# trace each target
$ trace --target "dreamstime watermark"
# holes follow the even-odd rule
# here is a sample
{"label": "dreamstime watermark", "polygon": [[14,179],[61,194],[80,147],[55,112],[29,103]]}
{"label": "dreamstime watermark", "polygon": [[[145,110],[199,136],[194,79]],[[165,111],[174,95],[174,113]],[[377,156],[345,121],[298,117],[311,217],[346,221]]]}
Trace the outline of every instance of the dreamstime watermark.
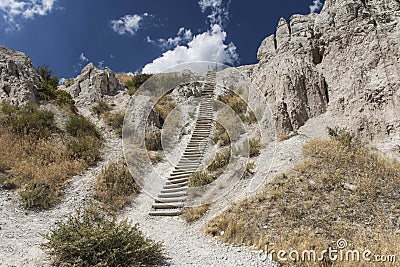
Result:
{"label": "dreamstime watermark", "polygon": [[390,255],[374,254],[370,249],[350,249],[348,242],[344,239],[339,239],[336,243],[336,248],[332,247],[328,247],[327,249],[320,251],[314,249],[310,250],[279,250],[271,249],[267,244],[264,249],[257,252],[257,258],[260,262],[269,263],[269,265],[277,265],[274,261],[279,263],[292,262],[323,262],[327,261],[334,262],[354,262],[377,263],[395,263],[397,259],[395,255]]}

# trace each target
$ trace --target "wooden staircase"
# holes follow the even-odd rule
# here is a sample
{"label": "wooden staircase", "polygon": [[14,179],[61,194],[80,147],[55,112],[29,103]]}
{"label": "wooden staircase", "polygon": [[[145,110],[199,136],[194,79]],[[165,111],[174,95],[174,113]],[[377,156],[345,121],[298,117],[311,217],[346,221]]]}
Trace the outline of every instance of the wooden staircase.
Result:
{"label": "wooden staircase", "polygon": [[214,92],[216,76],[216,72],[211,71],[206,74],[206,81],[203,87],[196,124],[191,136],[191,138],[182,156],[174,170],[167,179],[166,183],[154,203],[149,214],[153,216],[176,216],[181,214],[187,196],[188,184],[188,180],[190,175],[198,170],[202,162],[205,151],[207,147],[209,137],[213,123],[213,111],[211,105]]}

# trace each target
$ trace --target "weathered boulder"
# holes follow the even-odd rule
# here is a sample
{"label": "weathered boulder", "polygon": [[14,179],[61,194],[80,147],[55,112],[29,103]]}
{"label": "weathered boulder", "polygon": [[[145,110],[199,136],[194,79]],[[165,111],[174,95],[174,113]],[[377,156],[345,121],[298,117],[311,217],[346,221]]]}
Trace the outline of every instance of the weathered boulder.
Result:
{"label": "weathered boulder", "polygon": [[81,74],[77,77],[72,85],[64,89],[70,92],[73,97],[78,104],[90,104],[96,102],[101,99],[105,95],[112,96],[117,94],[125,89],[121,82],[116,78],[115,73],[108,68],[102,69],[97,68],[93,63],[89,63],[87,66],[82,69]]}
{"label": "weathered boulder", "polygon": [[35,70],[31,60],[24,53],[11,50],[0,46],[0,100],[4,100],[16,105],[24,105],[32,102],[36,102],[36,98],[37,92],[35,84],[41,79]]}

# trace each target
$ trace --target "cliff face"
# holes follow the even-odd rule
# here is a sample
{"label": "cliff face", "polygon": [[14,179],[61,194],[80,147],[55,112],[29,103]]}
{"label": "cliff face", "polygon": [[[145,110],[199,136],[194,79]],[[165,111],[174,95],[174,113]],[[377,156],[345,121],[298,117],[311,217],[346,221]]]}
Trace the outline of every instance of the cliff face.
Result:
{"label": "cliff face", "polygon": [[0,101],[5,100],[16,105],[22,105],[36,101],[36,88],[35,86],[36,82],[40,81],[40,76],[37,74],[31,61],[25,54],[2,47],[0,47]]}
{"label": "cliff face", "polygon": [[300,15],[293,15],[288,23],[284,18],[280,20],[275,34],[266,38],[262,43],[258,52],[259,63],[252,67],[251,75],[252,81],[258,85],[265,95],[272,109],[278,133],[296,130],[310,118],[327,112],[335,116],[346,116],[349,120],[348,127],[366,137],[392,134],[400,129],[400,122],[398,114],[400,78],[400,54],[399,50],[400,34],[400,1],[396,0],[383,1],[327,0],[321,13],[306,16]]}

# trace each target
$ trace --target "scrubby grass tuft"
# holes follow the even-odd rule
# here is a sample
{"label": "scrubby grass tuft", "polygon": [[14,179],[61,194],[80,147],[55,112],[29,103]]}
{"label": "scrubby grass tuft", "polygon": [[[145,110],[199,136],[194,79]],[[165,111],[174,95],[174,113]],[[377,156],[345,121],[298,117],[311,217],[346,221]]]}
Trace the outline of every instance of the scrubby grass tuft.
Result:
{"label": "scrubby grass tuft", "polygon": [[102,138],[100,133],[97,128],[90,120],[83,116],[79,115],[72,115],[66,123],[65,127],[67,132],[72,136],[78,138],[92,137],[100,140]]}
{"label": "scrubby grass tuft", "polygon": [[211,163],[207,168],[207,170],[211,172],[216,171],[223,168],[229,164],[229,162],[231,154],[231,149],[229,148],[221,152],[219,152],[215,155],[214,159]]}
{"label": "scrubby grass tuft", "polygon": [[235,93],[231,91],[225,95],[221,95],[218,97],[219,101],[220,101],[226,104],[231,107],[244,123],[251,124],[257,122],[257,119],[254,114],[248,107],[247,103],[239,96]]}
{"label": "scrubby grass tuft", "polygon": [[45,183],[39,183],[31,182],[19,193],[25,208],[48,208],[57,203],[59,195],[59,192],[56,192],[54,188]]}
{"label": "scrubby grass tuft", "polygon": [[167,95],[163,95],[157,102],[155,106],[155,110],[157,111],[160,116],[161,122],[163,123],[166,119],[172,110],[176,108],[176,103],[173,98],[170,94],[165,94]]}
{"label": "scrubby grass tuft", "polygon": [[140,189],[128,169],[126,165],[120,162],[113,162],[103,169],[97,178],[96,187],[96,196],[104,205],[105,209],[112,211],[116,211],[120,210],[126,206],[138,193]]}
{"label": "scrubby grass tuft", "polygon": [[118,222],[116,218],[108,218],[95,208],[92,207],[78,210],[76,215],[69,216],[67,220],[58,222],[56,228],[51,230],[50,234],[44,236],[49,241],[42,245],[52,257],[53,264],[57,266],[157,266],[164,262],[165,258],[162,248],[162,244],[145,237],[139,229],[137,224],[133,225],[126,220]]}
{"label": "scrubby grass tuft", "polygon": [[100,116],[107,113],[111,111],[111,108],[109,104],[104,100],[100,100],[91,108],[91,112],[98,116]]}
{"label": "scrubby grass tuft", "polygon": [[118,135],[118,136],[122,137],[122,132],[123,128],[124,120],[125,115],[122,113],[107,113],[104,119],[107,125],[111,127],[114,131],[115,130]]}
{"label": "scrubby grass tuft", "polygon": [[161,138],[161,133],[157,131],[150,131],[152,132],[147,132],[145,136],[145,141],[146,149],[152,151],[159,151],[163,149],[162,147]]}
{"label": "scrubby grass tuft", "polygon": [[220,146],[226,146],[230,144],[231,142],[229,135],[225,128],[218,122],[216,122],[213,134],[211,137],[214,143]]}
{"label": "scrubby grass tuft", "polygon": [[136,93],[137,89],[139,89],[141,85],[151,77],[152,77],[152,74],[148,74],[138,73],[134,75],[127,75],[119,74],[115,76],[124,84],[124,85],[127,89],[127,91],[129,95],[133,95]]}
{"label": "scrubby grass tuft", "polygon": [[199,220],[201,218],[202,218],[205,213],[209,210],[210,206],[209,204],[205,204],[197,207],[188,207],[184,208],[183,213],[182,215],[186,222],[188,223],[192,223]]}
{"label": "scrubby grass tuft", "polygon": [[[360,144],[349,146],[348,137],[341,141],[334,137],[330,140],[316,140],[304,145],[303,152],[309,158],[301,163],[291,172],[277,176],[272,183],[268,184],[258,195],[230,207],[224,213],[210,221],[206,228],[206,232],[228,242],[262,247],[269,242],[269,248],[277,251],[281,249],[288,250],[294,249],[301,250],[313,248],[318,251],[323,251],[340,239],[345,237],[350,245],[349,249],[367,248],[377,254],[399,255],[400,251],[398,244],[400,239],[396,232],[399,226],[398,220],[392,220],[400,215],[400,163],[382,157],[372,152],[365,146]],[[340,266],[359,266],[357,262],[341,262]],[[310,262],[308,266],[330,266],[334,263],[328,261],[326,265]]]}
{"label": "scrubby grass tuft", "polygon": [[208,171],[199,171],[191,174],[189,177],[188,183],[189,187],[198,187],[209,184],[215,180],[215,176],[214,178]]}
{"label": "scrubby grass tuft", "polygon": [[261,142],[259,138],[251,138],[253,139],[249,139],[249,156],[252,157],[258,156],[260,154],[261,146],[262,148]]}

